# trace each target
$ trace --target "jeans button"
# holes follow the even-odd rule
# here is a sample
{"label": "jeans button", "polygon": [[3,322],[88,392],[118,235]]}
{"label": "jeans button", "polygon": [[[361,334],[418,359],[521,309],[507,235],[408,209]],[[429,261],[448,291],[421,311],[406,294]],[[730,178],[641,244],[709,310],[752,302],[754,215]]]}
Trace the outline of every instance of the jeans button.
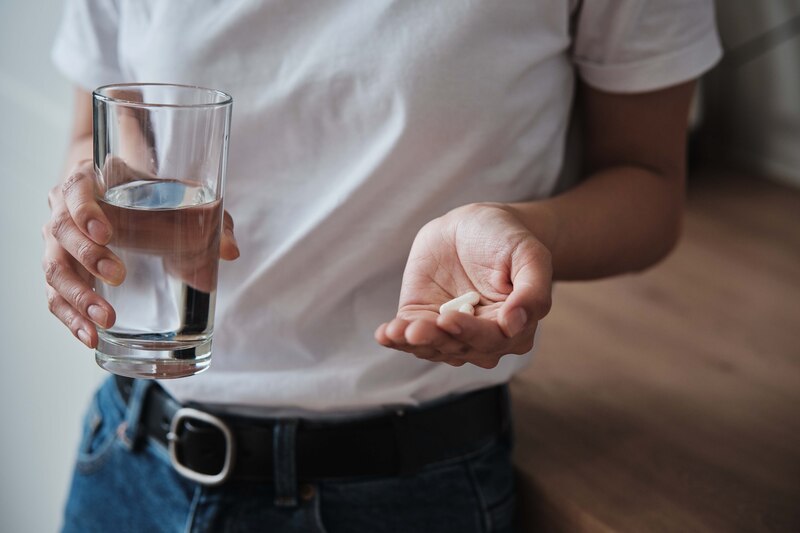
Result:
{"label": "jeans button", "polygon": [[300,486],[299,491],[300,498],[304,501],[309,501],[313,499],[316,494],[316,490],[314,486],[309,484],[304,484]]}

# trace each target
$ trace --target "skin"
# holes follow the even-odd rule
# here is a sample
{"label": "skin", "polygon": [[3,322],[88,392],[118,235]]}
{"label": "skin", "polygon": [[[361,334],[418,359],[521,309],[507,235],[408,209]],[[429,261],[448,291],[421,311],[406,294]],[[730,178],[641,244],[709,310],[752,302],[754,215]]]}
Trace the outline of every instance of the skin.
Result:
{"label": "skin", "polygon": [[[532,347],[537,326],[550,310],[552,281],[594,279],[644,269],[668,255],[680,236],[685,183],[685,148],[689,109],[694,81],[643,94],[610,94],[582,85],[579,91],[579,108],[583,118],[586,178],[575,188],[547,200],[507,204],[479,203],[460,207],[426,224],[416,236],[404,273],[397,316],[376,328],[375,337],[380,344],[428,360],[459,366],[468,363],[484,368],[494,368],[506,354],[526,354]],[[438,314],[440,304],[471,290],[482,294],[475,316],[457,312]]]}
{"label": "skin", "polygon": [[[460,366],[468,363],[484,368],[494,368],[502,356],[527,353],[532,347],[538,322],[549,313],[553,280],[593,279],[644,269],[667,255],[679,238],[685,179],[685,142],[689,108],[694,81],[657,91],[630,95],[608,94],[583,85],[579,92],[579,111],[583,114],[586,178],[575,188],[547,200],[507,204],[479,203],[462,206],[426,224],[415,238],[405,270],[396,318],[378,326],[374,336],[380,344],[431,361]],[[106,246],[111,238],[111,226],[94,198],[91,152],[91,94],[78,90],[75,105],[76,112],[65,179],[50,191],[51,220],[43,227],[45,250],[43,261],[50,310],[89,348],[97,345],[96,325],[108,328],[115,320],[114,309],[91,289],[94,277],[116,286],[125,278],[125,268]],[[475,316],[456,312],[438,315],[439,305],[472,289],[482,295]],[[220,258],[231,260],[239,256],[230,215],[225,213]]]}

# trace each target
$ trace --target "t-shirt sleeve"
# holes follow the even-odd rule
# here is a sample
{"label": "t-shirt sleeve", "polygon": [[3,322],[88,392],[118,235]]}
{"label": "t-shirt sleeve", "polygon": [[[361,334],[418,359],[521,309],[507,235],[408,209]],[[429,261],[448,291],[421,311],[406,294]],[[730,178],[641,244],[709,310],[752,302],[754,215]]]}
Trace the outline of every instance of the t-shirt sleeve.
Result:
{"label": "t-shirt sleeve", "polygon": [[624,93],[646,92],[671,86],[697,77],[712,67],[721,58],[722,50],[716,28],[712,0],[584,0],[577,13],[573,47],[573,60],[580,76],[588,85],[607,92]]}
{"label": "t-shirt sleeve", "polygon": [[123,81],[118,55],[119,10],[116,0],[66,0],[62,19],[52,50],[52,59],[56,66],[70,81],[88,90],[92,90],[99,86]]}

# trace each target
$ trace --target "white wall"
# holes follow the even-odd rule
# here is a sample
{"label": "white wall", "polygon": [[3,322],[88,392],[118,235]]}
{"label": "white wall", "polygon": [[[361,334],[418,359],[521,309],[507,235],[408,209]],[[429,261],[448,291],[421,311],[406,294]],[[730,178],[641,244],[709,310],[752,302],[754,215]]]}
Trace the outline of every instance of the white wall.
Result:
{"label": "white wall", "polygon": [[3,188],[0,198],[0,336],[2,343],[0,379],[0,532],[45,532],[58,530],[76,448],[82,413],[94,387],[105,374],[95,366],[92,352],[82,347],[47,310],[40,262],[42,251],[40,229],[48,214],[46,196],[48,187],[59,178],[70,119],[71,86],[50,65],[49,50],[61,11],[61,0],[0,0],[0,182]]}

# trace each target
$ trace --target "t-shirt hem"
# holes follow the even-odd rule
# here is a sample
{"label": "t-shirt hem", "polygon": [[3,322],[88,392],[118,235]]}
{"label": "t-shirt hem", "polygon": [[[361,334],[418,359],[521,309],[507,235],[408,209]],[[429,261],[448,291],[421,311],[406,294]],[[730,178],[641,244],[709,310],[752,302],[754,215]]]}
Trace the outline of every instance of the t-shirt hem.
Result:
{"label": "t-shirt hem", "polygon": [[711,31],[703,38],[678,50],[644,60],[626,64],[601,65],[578,59],[574,60],[581,78],[590,86],[603,91],[618,93],[634,93],[651,91],[668,87],[696,78],[714,66],[722,56],[722,49],[716,32]]}

